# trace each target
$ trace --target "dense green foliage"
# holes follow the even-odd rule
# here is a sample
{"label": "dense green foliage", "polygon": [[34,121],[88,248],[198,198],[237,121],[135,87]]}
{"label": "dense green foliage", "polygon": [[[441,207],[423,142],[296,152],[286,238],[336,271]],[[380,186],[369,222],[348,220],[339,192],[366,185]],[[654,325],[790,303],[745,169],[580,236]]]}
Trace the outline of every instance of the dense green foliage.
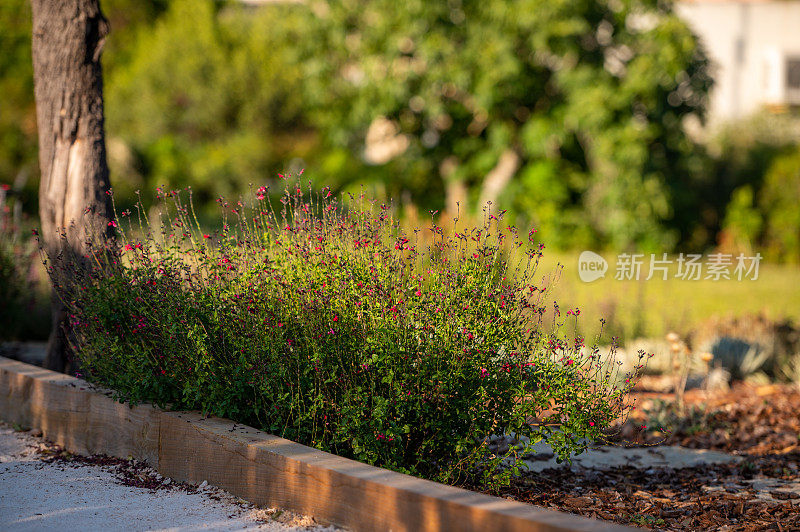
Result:
{"label": "dense green foliage", "polygon": [[[314,195],[292,183],[275,210],[263,187],[253,207],[219,202],[228,219],[219,231],[203,234],[196,224],[194,210],[173,192],[165,193],[164,215],[155,235],[121,219],[120,260],[86,274],[56,263],[51,268],[55,286],[70,312],[80,366],[89,380],[111,387],[124,399],[146,400],[180,409],[201,409],[331,452],[400,471],[452,483],[471,482],[496,484],[515,470],[499,467],[504,459],[514,465],[537,441],[547,440],[563,460],[603,435],[609,424],[627,411],[623,400],[633,380],[618,376],[616,362],[584,347],[583,339],[543,333],[541,323],[548,298],[534,275],[541,252],[532,237],[488,214],[482,226],[471,227],[457,221],[451,229],[434,225],[407,233],[395,222],[392,208],[358,196],[340,206],[327,188]],[[488,438],[502,433],[528,437],[530,443],[497,457],[489,452]],[[569,310],[556,318],[573,326],[580,311]]]}
{"label": "dense green foliage", "polygon": [[304,134],[301,92],[302,78],[286,28],[297,25],[292,16],[292,9],[281,6],[255,12],[230,7],[222,12],[210,1],[176,1],[151,29],[139,33],[130,52],[131,60],[110,73],[107,92],[111,163],[116,172],[115,186],[117,194],[130,197],[130,192],[145,185],[193,186],[197,200],[204,208],[220,195],[230,195],[261,176],[273,175],[304,149]]}
{"label": "dense green foliage", "polygon": [[800,199],[800,120],[790,115],[767,120],[757,119],[731,125],[711,148],[722,152],[716,156],[717,163],[711,174],[711,186],[706,195],[722,209],[726,196],[731,198],[724,210],[725,216],[721,224],[720,244],[735,250],[761,250],[768,260],[800,263],[800,215],[797,206]]}
{"label": "dense green foliage", "polygon": [[334,141],[357,151],[372,120],[382,115],[396,123],[397,134],[406,135],[410,145],[378,174],[395,195],[409,189],[415,201],[439,209],[445,189],[461,184],[469,191],[466,201],[478,212],[489,193],[488,175],[508,149],[520,158],[519,168],[495,197],[560,245],[614,244],[664,248],[676,240],[675,190],[686,186],[693,146],[683,130],[686,116],[702,117],[710,81],[706,59],[693,36],[665,2],[626,0],[621,2],[520,0],[426,2],[422,0],[406,2],[400,11],[388,0],[361,3],[346,0],[320,3],[307,44],[314,46],[304,60],[314,94],[323,95],[314,116]]}
{"label": "dense green foliage", "polygon": [[[21,0],[0,3],[0,85],[0,94],[3,98],[0,102],[0,183],[10,185],[15,182],[23,184],[29,177],[33,178],[38,170],[35,109],[33,101],[32,59],[31,52],[31,19],[29,2]],[[33,182],[26,191],[29,196],[35,196],[35,187]]]}

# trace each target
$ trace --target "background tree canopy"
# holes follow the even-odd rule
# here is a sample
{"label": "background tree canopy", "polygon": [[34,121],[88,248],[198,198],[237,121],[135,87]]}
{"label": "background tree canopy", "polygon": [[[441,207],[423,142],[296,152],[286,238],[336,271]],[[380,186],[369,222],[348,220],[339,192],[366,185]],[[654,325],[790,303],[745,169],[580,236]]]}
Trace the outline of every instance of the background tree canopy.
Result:
{"label": "background tree canopy", "polygon": [[[421,0],[405,2],[402,9],[388,0],[363,3],[343,0],[317,3],[303,62],[316,123],[331,142],[357,152],[375,116],[384,116],[408,142],[407,148],[377,173],[396,198],[408,189],[415,201],[431,208],[441,208],[445,190],[467,189],[466,201],[473,209],[487,199],[499,199],[523,220],[541,227],[549,240],[561,245],[583,245],[599,241],[621,248],[632,244],[661,248],[673,245],[686,223],[675,215],[673,203],[680,200],[680,184],[692,179],[688,165],[694,147],[683,130],[686,116],[702,117],[711,80],[707,60],[687,27],[673,13],[669,3],[650,1],[599,1],[499,0],[428,2]],[[505,176],[495,171],[506,153]]]}
{"label": "background tree canopy", "polygon": [[[702,121],[711,79],[708,60],[699,43],[667,2],[652,0],[462,0],[405,2],[340,0],[269,4],[255,9],[239,3],[205,0],[103,1],[112,29],[104,56],[109,159],[118,201],[131,203],[134,190],[192,185],[199,202],[211,205],[217,196],[245,194],[249,183],[262,184],[283,171],[305,169],[314,180],[342,190],[368,183],[376,192],[420,209],[479,214],[486,200],[510,211],[519,225],[536,225],[545,243],[558,247],[702,251],[725,241],[740,247],[763,246],[776,258],[797,260],[798,232],[782,198],[771,191],[800,182],[793,169],[797,136],[722,135],[717,146],[696,142],[687,130]],[[2,7],[0,90],[4,95],[0,126],[0,179],[9,184],[22,175],[36,176],[36,138],[30,67],[30,15],[26,0],[7,0]],[[35,212],[35,181],[30,179],[27,204]]]}
{"label": "background tree canopy", "polygon": [[111,145],[109,151],[118,170],[118,188],[132,189],[157,183],[173,186],[192,186],[198,193],[200,202],[214,200],[218,195],[235,196],[244,192],[248,183],[259,182],[282,168],[296,152],[302,152],[305,134],[302,100],[299,89],[302,77],[292,44],[286,40],[301,20],[283,5],[256,11],[232,8],[222,10],[211,1],[175,1],[150,29],[139,32],[131,48],[129,61],[115,69],[108,78],[108,125],[111,135],[120,141]]}

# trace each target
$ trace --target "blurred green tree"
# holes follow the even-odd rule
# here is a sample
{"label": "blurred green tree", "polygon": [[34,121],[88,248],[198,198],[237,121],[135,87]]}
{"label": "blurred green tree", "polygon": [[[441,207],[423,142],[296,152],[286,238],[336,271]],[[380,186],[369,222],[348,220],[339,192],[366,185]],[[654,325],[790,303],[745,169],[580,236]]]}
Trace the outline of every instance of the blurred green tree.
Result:
{"label": "blurred green tree", "polygon": [[[752,185],[744,185],[735,190],[727,207],[723,225],[722,243],[728,244],[732,251],[752,253],[762,228],[763,222],[762,217],[754,205],[754,193]],[[724,240],[730,239],[729,243]]]}
{"label": "blurred green tree", "polygon": [[26,0],[5,0],[0,5],[0,71],[0,92],[2,96],[0,118],[0,182],[8,184],[17,183],[16,189],[25,187],[26,199],[33,199],[36,195],[36,183],[26,184],[38,173],[37,154],[37,135],[33,88],[33,78],[31,48],[31,11],[30,2]]}
{"label": "blurred green tree", "polygon": [[693,34],[672,10],[671,3],[654,0],[516,0],[449,0],[445,2],[410,0],[400,5],[388,0],[335,0],[312,2],[306,35],[297,44],[304,48],[305,89],[314,121],[331,145],[358,154],[366,164],[358,178],[369,176],[383,183],[392,197],[406,197],[433,210],[442,208],[478,211],[485,201],[500,200],[503,206],[511,206],[520,221],[539,225],[547,241],[561,246],[599,244],[647,248],[670,247],[691,228],[691,217],[681,216],[683,203],[691,203],[692,161],[697,149],[685,131],[689,117],[702,120],[710,82],[707,59]]}
{"label": "blurred green tree", "polygon": [[765,224],[764,247],[770,259],[796,263],[800,262],[800,210],[798,206],[800,202],[800,151],[796,147],[793,152],[776,158],[765,174],[764,185],[761,193],[760,206],[764,214]]}
{"label": "blurred green tree", "polygon": [[260,182],[273,175],[308,146],[310,132],[303,125],[299,86],[302,80],[291,36],[293,28],[299,27],[294,6],[271,6],[267,9],[256,9],[204,0],[175,0],[150,30],[140,32],[129,54],[130,60],[110,74],[107,93],[110,161],[115,189],[124,194],[140,187],[147,189],[159,185],[174,187],[191,185],[200,204],[209,203],[219,195],[235,196],[246,190],[248,183]]}
{"label": "blurred green tree", "polygon": [[791,113],[781,114],[761,113],[742,120],[726,124],[707,144],[707,156],[704,162],[703,179],[694,185],[694,197],[701,206],[697,234],[683,244],[700,250],[703,244],[716,244],[735,252],[763,250],[770,260],[800,261],[796,243],[800,237],[800,223],[791,211],[800,199],[798,167],[800,138],[800,116]]}

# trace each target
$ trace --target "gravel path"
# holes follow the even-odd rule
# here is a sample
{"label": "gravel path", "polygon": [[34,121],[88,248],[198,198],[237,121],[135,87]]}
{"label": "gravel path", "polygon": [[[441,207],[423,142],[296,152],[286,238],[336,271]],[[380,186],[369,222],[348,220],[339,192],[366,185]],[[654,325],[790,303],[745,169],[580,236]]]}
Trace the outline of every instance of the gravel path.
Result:
{"label": "gravel path", "polygon": [[8,532],[54,530],[106,531],[113,530],[137,531],[152,530],[204,530],[223,531],[249,529],[276,531],[302,530],[333,531],[333,527],[322,528],[313,519],[273,509],[259,509],[221,490],[206,485],[194,486],[175,482],[164,478],[142,464],[105,457],[77,457],[64,452],[28,432],[18,432],[8,425],[0,422],[0,529]]}

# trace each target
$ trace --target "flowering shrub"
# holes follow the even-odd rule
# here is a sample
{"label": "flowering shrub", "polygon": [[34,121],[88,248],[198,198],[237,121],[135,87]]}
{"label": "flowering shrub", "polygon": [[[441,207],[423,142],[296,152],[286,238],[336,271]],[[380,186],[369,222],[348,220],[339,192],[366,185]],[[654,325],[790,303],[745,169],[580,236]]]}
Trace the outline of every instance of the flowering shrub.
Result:
{"label": "flowering shrub", "polygon": [[[278,205],[264,186],[255,191],[252,203],[218,201],[224,217],[219,231],[202,232],[190,202],[177,193],[158,190],[163,209],[158,228],[148,223],[143,210],[118,214],[118,260],[96,262],[87,272],[59,264],[49,267],[58,291],[70,310],[75,348],[87,379],[114,388],[121,398],[183,409],[196,409],[229,418],[326,451],[395,470],[450,483],[495,484],[507,479],[533,444],[546,439],[563,460],[603,435],[610,422],[626,411],[622,402],[629,385],[617,376],[615,363],[602,364],[597,350],[586,349],[581,338],[570,340],[541,332],[547,291],[533,280],[542,247],[487,209],[484,222],[476,227],[440,226],[404,231],[388,205],[350,196],[341,205],[329,190],[314,191],[291,180]],[[489,436],[505,433],[528,437],[531,444],[498,457],[488,450]],[[577,319],[577,309],[561,314],[555,306],[557,319]]]}

